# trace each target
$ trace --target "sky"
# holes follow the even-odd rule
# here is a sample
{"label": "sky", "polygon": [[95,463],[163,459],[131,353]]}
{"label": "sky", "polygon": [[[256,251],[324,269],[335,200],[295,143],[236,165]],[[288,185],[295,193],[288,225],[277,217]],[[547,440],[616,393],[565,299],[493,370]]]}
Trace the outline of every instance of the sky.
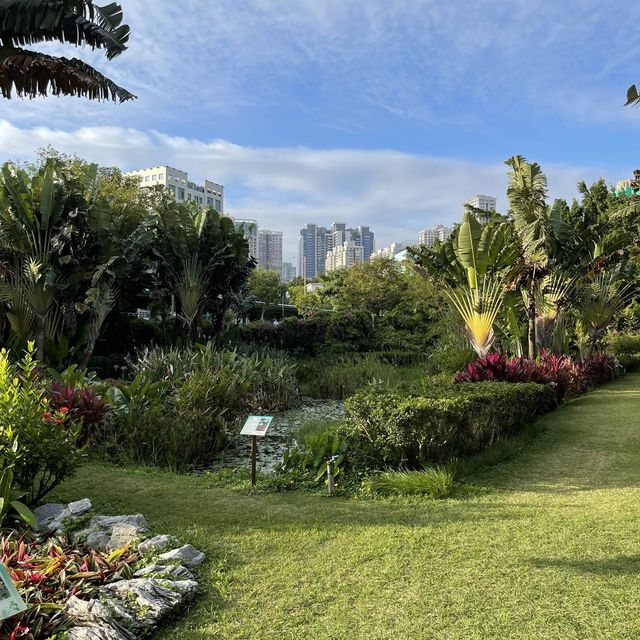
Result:
{"label": "sky", "polygon": [[132,31],[128,50],[111,62],[98,51],[57,44],[34,47],[49,53],[83,58],[139,97],[125,104],[99,103],[68,97],[0,102],[0,160],[28,160],[46,144],[101,164],[129,170],[165,164],[187,171],[196,182],[207,178],[225,185],[225,212],[238,218],[256,218],[261,228],[284,231],[284,261],[296,262],[298,230],[308,221],[329,226],[333,221],[372,226],[378,249],[394,241],[416,241],[419,229],[460,220],[463,202],[475,192],[497,196],[499,212],[507,209],[505,159],[517,153],[540,163],[549,180],[549,197],[574,198],[578,180],[623,179],[639,166],[636,147],[640,129],[640,108],[623,107],[628,86],[640,80],[639,4],[614,0],[475,0],[120,0]]}

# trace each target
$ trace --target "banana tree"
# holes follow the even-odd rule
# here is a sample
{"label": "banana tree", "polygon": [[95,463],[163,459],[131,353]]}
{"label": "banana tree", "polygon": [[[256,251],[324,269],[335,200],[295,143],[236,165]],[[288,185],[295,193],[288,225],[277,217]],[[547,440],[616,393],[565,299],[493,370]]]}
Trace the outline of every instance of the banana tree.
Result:
{"label": "banana tree", "polygon": [[547,192],[547,180],[538,163],[528,163],[522,156],[514,156],[504,162],[512,169],[508,174],[509,180],[507,192],[514,224],[514,229],[518,239],[522,256],[522,262],[518,278],[518,282],[523,291],[528,325],[527,337],[529,358],[536,358],[536,323],[537,313],[536,302],[540,295],[540,282],[546,276],[553,235],[553,229],[546,202]]}
{"label": "banana tree", "polygon": [[2,29],[0,36],[0,90],[5,98],[11,98],[14,93],[21,97],[32,98],[49,94],[80,96],[95,100],[112,100],[121,102],[136,98],[132,93],[121,87],[86,63],[76,58],[58,57],[22,48],[23,46],[53,41],[104,50],[107,59],[111,60],[126,50],[130,32],[129,26],[123,23],[123,10],[115,1],[103,6],[96,6],[92,0],[0,0],[0,22]]}

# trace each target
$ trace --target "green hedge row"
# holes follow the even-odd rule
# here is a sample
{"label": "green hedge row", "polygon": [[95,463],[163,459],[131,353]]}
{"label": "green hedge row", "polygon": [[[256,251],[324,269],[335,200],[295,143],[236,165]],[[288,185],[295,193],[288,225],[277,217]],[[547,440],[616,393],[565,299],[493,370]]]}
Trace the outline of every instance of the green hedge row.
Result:
{"label": "green hedge row", "polygon": [[392,467],[417,467],[427,462],[439,462],[476,453],[491,445],[497,440],[516,431],[532,420],[556,406],[555,392],[546,385],[487,382],[471,384],[465,383],[442,389],[436,389],[420,396],[396,391],[363,390],[346,400],[346,406],[350,417],[341,428],[341,435],[346,441],[351,452],[362,460],[357,461],[364,466],[377,468]]}

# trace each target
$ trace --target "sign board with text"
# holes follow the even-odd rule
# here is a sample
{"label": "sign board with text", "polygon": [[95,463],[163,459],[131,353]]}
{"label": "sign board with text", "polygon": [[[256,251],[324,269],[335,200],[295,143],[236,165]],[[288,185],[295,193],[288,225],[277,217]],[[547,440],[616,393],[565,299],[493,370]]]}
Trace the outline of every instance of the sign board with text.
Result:
{"label": "sign board with text", "polygon": [[271,416],[249,416],[246,421],[241,431],[241,435],[260,436],[265,436],[267,431],[271,424],[273,417]]}
{"label": "sign board with text", "polygon": [[7,570],[1,562],[0,564],[0,620],[8,618],[25,610],[26,606],[19,594]]}

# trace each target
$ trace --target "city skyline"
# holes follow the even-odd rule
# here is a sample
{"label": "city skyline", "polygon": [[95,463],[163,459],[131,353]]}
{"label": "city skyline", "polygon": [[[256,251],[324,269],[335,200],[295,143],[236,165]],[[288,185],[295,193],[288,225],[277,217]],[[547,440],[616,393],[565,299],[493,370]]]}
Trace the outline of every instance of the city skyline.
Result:
{"label": "city skyline", "polygon": [[[124,171],[164,164],[183,169],[197,183],[209,177],[226,186],[224,210],[235,218],[258,219],[262,228],[282,230],[285,253],[296,252],[298,231],[308,220],[343,220],[349,225],[365,223],[375,229],[379,246],[414,239],[417,231],[439,224],[450,225],[462,217],[461,203],[472,194],[490,193],[498,198],[498,212],[506,208],[506,158],[518,153],[540,163],[549,180],[549,199],[577,196],[577,181],[591,182],[602,176],[611,184],[630,175],[636,167],[634,146],[627,143],[640,125],[637,109],[623,108],[624,94],[630,82],[627,46],[616,35],[614,16],[621,12],[632,23],[640,8],[623,2],[598,3],[594,0],[542,1],[529,8],[508,3],[439,5],[425,0],[293,3],[284,12],[279,2],[250,0],[242,6],[228,0],[212,5],[196,0],[183,0],[180,10],[167,0],[137,0],[125,6],[132,35],[128,52],[109,63],[112,79],[138,95],[138,100],[120,105],[62,98],[5,101],[0,119],[0,152],[6,160],[29,161],[46,145],[106,166],[120,166]],[[216,34],[215,43],[201,36],[185,41],[179,33],[198,34],[202,22],[215,21],[223,12],[225,28]],[[519,62],[535,50],[537,63],[523,76]],[[66,46],[49,42],[44,49],[53,54],[69,55]],[[105,68],[100,52],[87,50],[86,60]],[[214,82],[201,82],[214,68]],[[561,31],[548,25],[570,25]],[[179,15],[181,29],[172,28]]]}

